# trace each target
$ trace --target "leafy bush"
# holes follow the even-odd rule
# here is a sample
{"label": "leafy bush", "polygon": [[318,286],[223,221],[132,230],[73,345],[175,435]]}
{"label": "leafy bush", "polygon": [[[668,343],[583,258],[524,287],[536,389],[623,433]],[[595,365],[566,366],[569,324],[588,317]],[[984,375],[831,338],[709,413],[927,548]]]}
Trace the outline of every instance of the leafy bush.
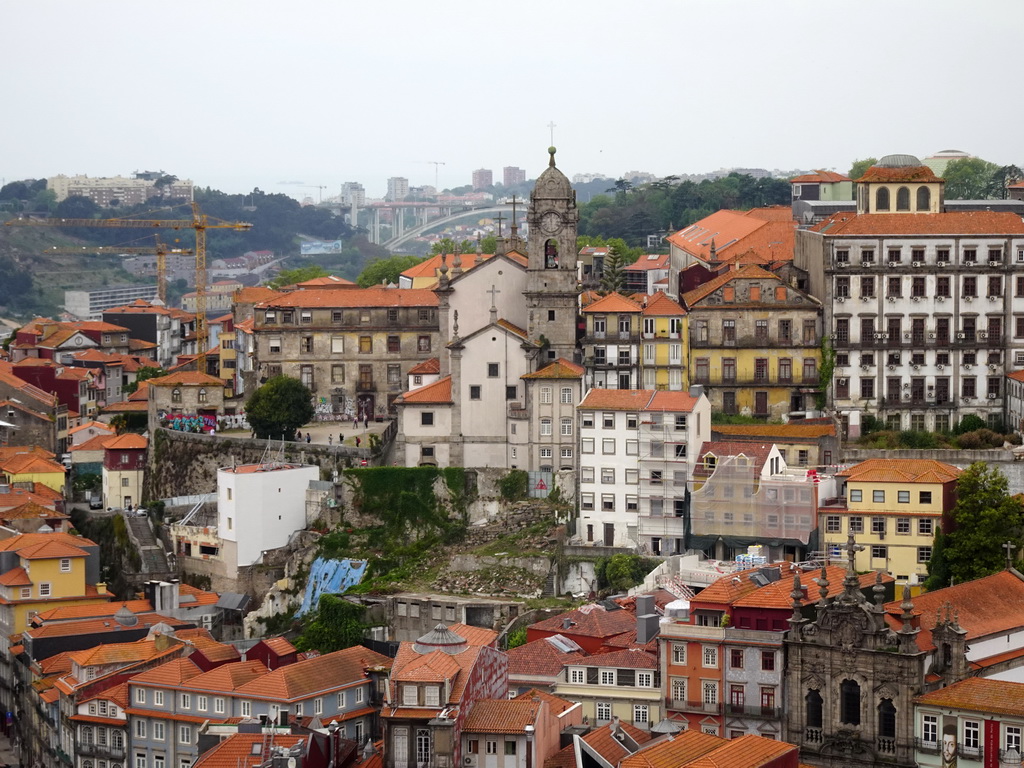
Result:
{"label": "leafy bush", "polygon": [[505,500],[511,502],[522,500],[526,498],[529,490],[529,477],[527,472],[522,470],[510,470],[509,473],[499,480],[498,484],[500,496]]}
{"label": "leafy bush", "polygon": [[898,436],[898,440],[901,446],[918,449],[934,449],[940,446],[935,434],[929,432],[919,431],[901,431]]}
{"label": "leafy bush", "polygon": [[960,435],[956,441],[959,448],[968,450],[994,448],[1001,447],[1004,442],[1003,436],[987,428],[981,428]]}
{"label": "leafy bush", "polygon": [[527,629],[525,625],[522,625],[508,634],[507,637],[507,649],[509,650],[526,644],[527,640]]}
{"label": "leafy bush", "polygon": [[953,435],[961,435],[967,432],[983,429],[987,427],[985,421],[975,414],[970,414],[963,417],[959,423],[953,428]]}

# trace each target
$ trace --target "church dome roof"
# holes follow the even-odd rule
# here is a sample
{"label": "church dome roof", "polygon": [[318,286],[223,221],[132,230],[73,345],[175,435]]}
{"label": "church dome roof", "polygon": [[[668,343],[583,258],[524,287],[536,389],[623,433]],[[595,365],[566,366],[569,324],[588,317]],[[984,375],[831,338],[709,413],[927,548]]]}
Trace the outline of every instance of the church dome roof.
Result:
{"label": "church dome roof", "polygon": [[893,154],[884,156],[874,164],[874,167],[894,168],[913,167],[919,167],[923,164],[917,157],[907,154]]}
{"label": "church dome roof", "polygon": [[424,654],[439,650],[449,654],[456,654],[460,653],[469,647],[466,639],[452,630],[442,623],[438,623],[432,630],[415,641],[413,648],[417,653]]}
{"label": "church dome roof", "polygon": [[549,166],[537,179],[532,197],[535,199],[556,198],[564,199],[573,197],[573,190],[569,180],[555,165],[556,147],[549,147]]}
{"label": "church dome roof", "polygon": [[126,627],[135,626],[138,622],[138,618],[124,603],[114,614],[113,619],[119,624]]}

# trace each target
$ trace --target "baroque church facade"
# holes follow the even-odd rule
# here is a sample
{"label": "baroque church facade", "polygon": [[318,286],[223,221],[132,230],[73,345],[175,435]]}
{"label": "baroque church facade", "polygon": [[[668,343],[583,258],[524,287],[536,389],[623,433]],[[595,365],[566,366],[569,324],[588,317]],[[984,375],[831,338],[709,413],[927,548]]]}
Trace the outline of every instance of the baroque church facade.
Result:
{"label": "baroque church facade", "polygon": [[514,219],[509,239],[499,238],[497,253],[486,261],[478,256],[467,269],[459,252],[454,253],[450,266],[443,256],[436,289],[441,337],[440,378],[435,382],[405,393],[396,400],[399,417],[397,456],[405,465],[486,466],[551,471],[576,468],[575,404],[581,400],[583,368],[577,364],[576,337],[579,287],[577,283],[576,244],[578,211],[571,183],[555,164],[555,149],[549,148],[549,166],[540,176],[531,195],[527,218],[530,237],[526,244],[520,239]]}

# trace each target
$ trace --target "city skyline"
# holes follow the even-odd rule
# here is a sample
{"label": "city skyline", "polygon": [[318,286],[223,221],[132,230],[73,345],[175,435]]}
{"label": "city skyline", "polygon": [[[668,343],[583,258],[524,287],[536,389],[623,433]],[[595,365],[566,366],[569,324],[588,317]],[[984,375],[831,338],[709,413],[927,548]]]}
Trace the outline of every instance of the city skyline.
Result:
{"label": "city skyline", "polygon": [[[383,197],[388,177],[407,177],[412,185],[469,185],[473,169],[519,166],[533,179],[545,168],[551,134],[566,172],[603,173],[614,179],[635,168],[656,174],[707,173],[723,167],[847,169],[854,159],[903,152],[920,156],[957,148],[1000,164],[1023,162],[1009,127],[1024,118],[1024,106],[1001,95],[999,71],[1014,71],[1015,31],[1024,19],[1024,8],[1007,0],[995,0],[968,12],[954,2],[862,3],[856,4],[657,2],[629,8],[608,2],[554,5],[527,1],[498,23],[464,0],[451,0],[439,8],[404,1],[384,7],[308,2],[287,17],[270,1],[212,7],[187,2],[183,13],[167,16],[155,7],[114,1],[101,19],[79,4],[61,0],[44,6],[24,4],[7,8],[0,59],[12,77],[5,106],[11,118],[0,129],[0,142],[14,148],[0,170],[5,180],[79,173],[105,177],[157,168],[227,192],[304,193],[280,180],[299,180],[334,196],[345,181],[360,181],[371,198]],[[949,101],[969,92],[973,102],[999,104],[999,121],[952,108]],[[504,56],[466,58],[468,40],[509,52]],[[956,61],[933,42],[952,39],[955,18]],[[515,120],[490,117],[507,110],[514,103]],[[889,38],[892,44],[865,47],[864,41]],[[188,8],[204,10],[199,24]],[[685,38],[685,55],[672,54]]]}

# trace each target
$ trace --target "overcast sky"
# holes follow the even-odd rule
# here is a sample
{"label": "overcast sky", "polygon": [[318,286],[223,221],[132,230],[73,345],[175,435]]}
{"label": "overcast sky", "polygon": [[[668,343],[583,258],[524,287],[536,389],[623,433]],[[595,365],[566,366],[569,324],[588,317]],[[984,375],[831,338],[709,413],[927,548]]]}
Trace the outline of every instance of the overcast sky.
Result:
{"label": "overcast sky", "polygon": [[532,179],[544,168],[552,120],[559,165],[565,173],[600,172],[615,178],[632,169],[658,174],[699,173],[724,167],[831,168],[845,172],[853,159],[892,153],[927,154],[957,148],[999,163],[1023,165],[1024,100],[1018,93],[1024,2],[1013,0],[895,2],[816,0],[522,0],[502,4],[456,0],[180,0],[175,3],[51,0],[42,2],[5,2],[0,10],[0,179],[8,180],[80,173],[104,177],[157,168],[227,192],[267,191],[317,195],[280,181],[329,186],[325,194],[336,194],[343,181],[361,181],[370,196],[382,196],[388,176],[406,176],[413,185],[434,184],[436,160],[441,187],[468,184],[473,169],[521,166]]}

